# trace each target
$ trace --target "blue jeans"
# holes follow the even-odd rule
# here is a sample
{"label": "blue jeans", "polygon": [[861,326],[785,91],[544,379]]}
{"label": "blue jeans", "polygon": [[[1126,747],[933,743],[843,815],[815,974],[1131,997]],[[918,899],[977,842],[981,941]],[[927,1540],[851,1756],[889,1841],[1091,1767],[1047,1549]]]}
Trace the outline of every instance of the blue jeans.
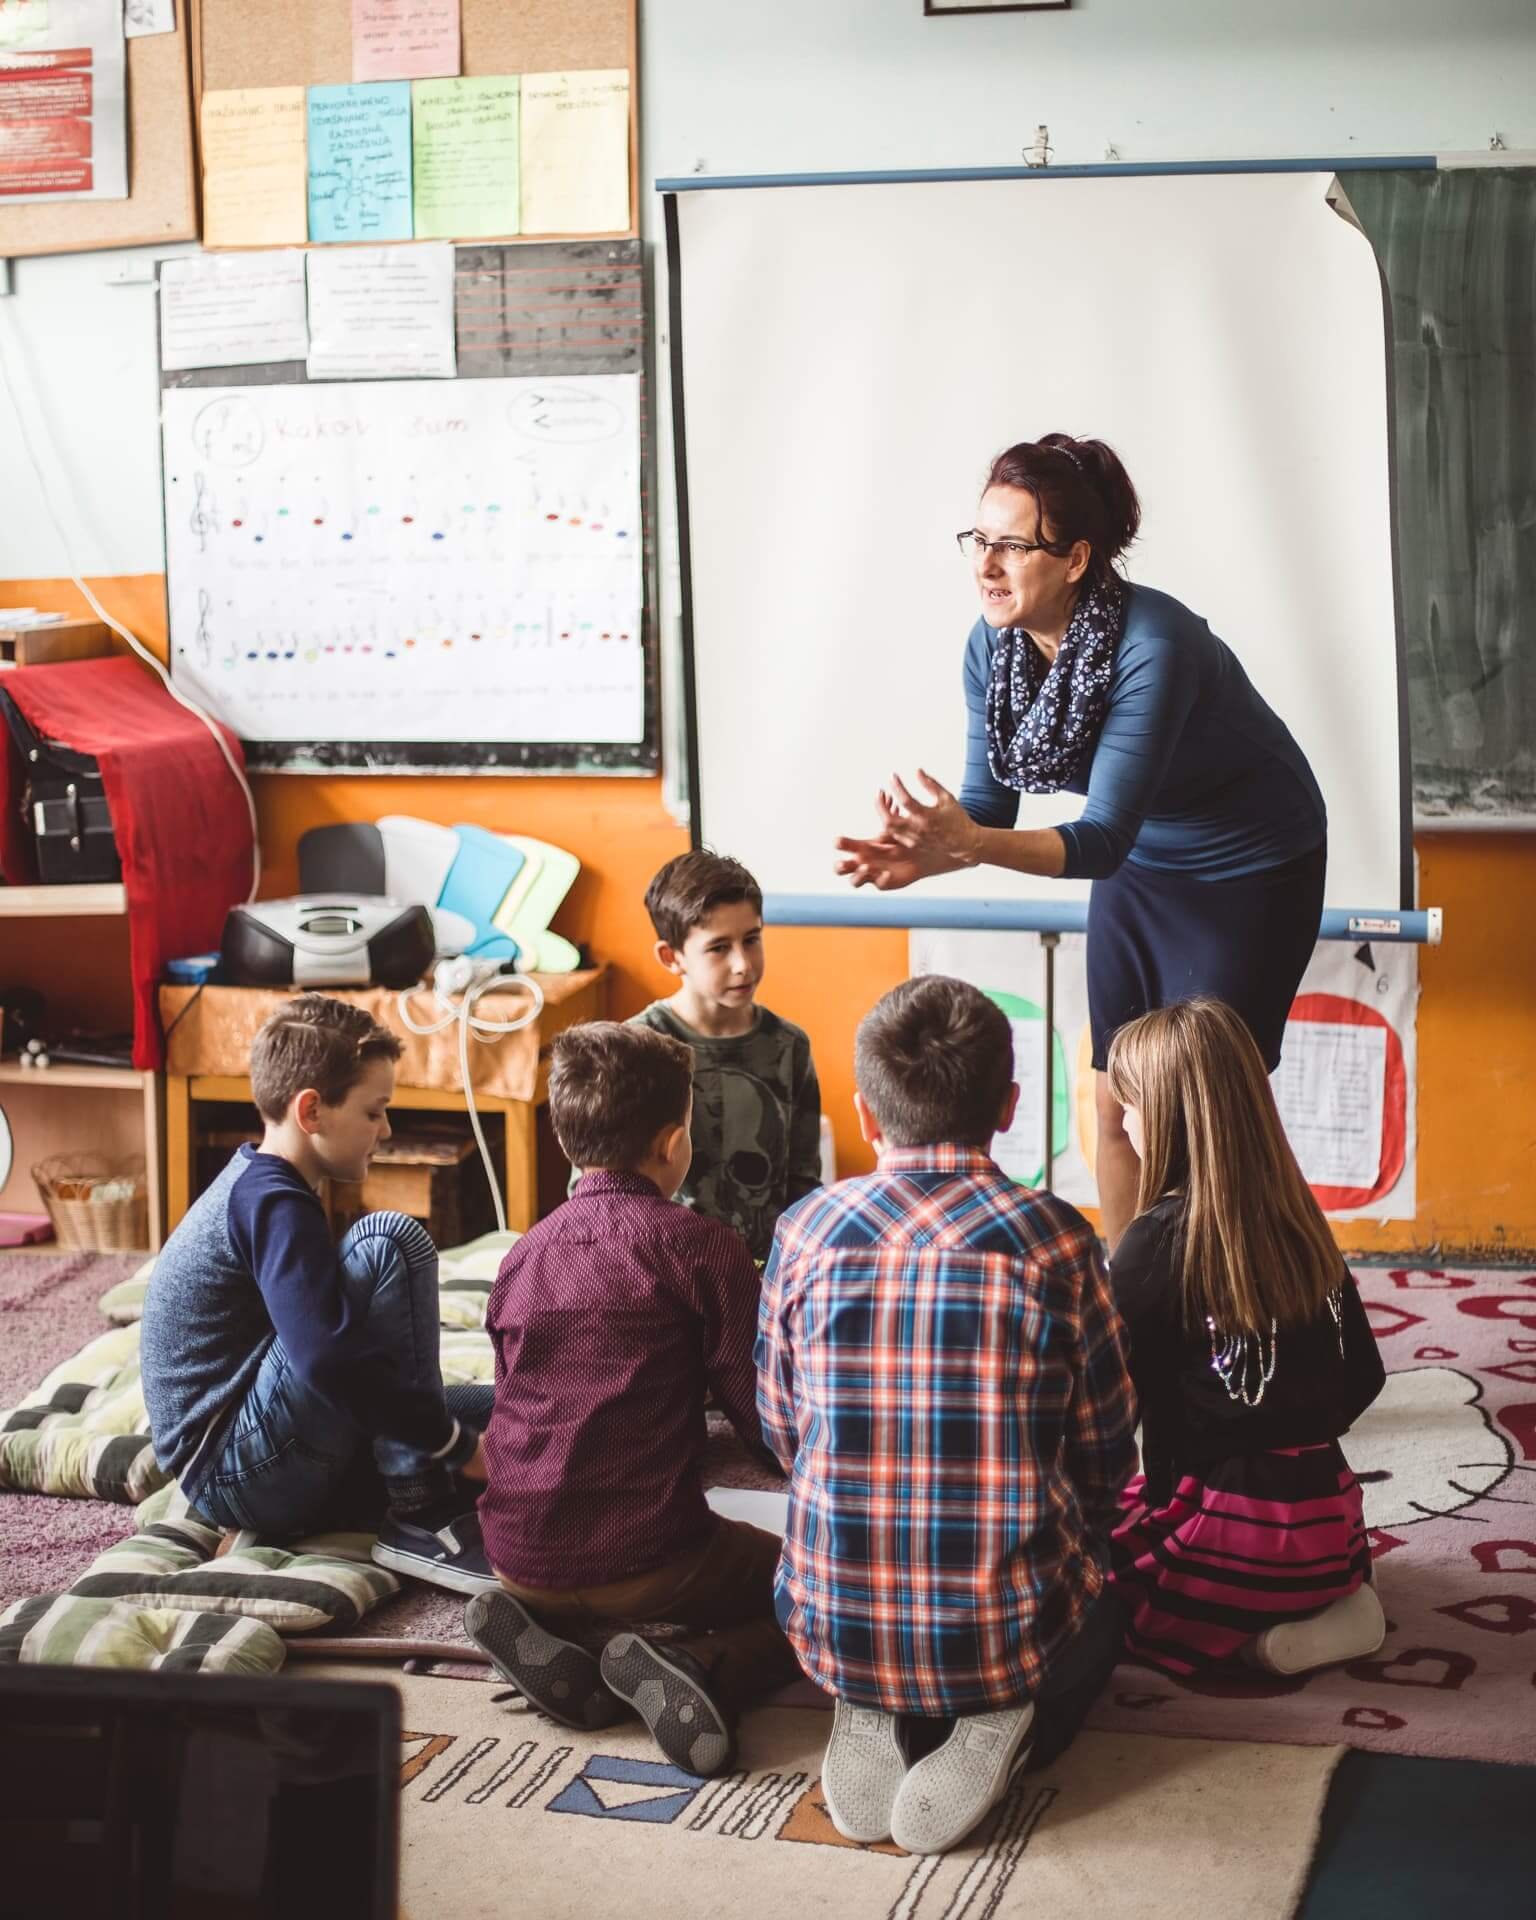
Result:
{"label": "blue jeans", "polygon": [[[298,1377],[280,1340],[273,1336],[250,1391],[215,1438],[208,1459],[182,1487],[191,1503],[216,1524],[282,1538],[338,1527],[374,1525],[384,1505],[414,1510],[448,1499],[454,1488],[449,1468],[396,1439],[372,1436]],[[400,1381],[443,1395],[448,1413],[481,1432],[489,1421],[495,1390],[487,1384],[444,1387],[441,1379],[437,1254],[425,1227],[399,1212],[367,1215],[350,1229],[338,1248],[339,1281],[351,1304],[363,1313],[380,1347],[394,1355]]]}

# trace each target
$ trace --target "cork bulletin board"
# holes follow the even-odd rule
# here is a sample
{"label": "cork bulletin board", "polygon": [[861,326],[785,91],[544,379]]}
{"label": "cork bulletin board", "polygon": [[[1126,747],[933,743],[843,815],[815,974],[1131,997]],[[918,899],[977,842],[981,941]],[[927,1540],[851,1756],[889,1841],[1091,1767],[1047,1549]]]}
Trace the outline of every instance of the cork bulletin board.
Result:
{"label": "cork bulletin board", "polygon": [[[525,74],[601,69],[626,69],[630,77],[630,217],[628,227],[608,235],[531,234],[528,240],[617,238],[638,232],[637,16],[635,0],[461,0],[462,72],[464,76]],[[196,104],[205,90],[337,84],[352,80],[352,0],[194,0],[193,79]],[[514,245],[520,236],[505,236]]]}
{"label": "cork bulletin board", "polygon": [[0,258],[179,242],[198,238],[198,196],[194,146],[186,0],[180,0],[177,31],[126,41],[129,197],[124,200],[60,201],[0,207]]}

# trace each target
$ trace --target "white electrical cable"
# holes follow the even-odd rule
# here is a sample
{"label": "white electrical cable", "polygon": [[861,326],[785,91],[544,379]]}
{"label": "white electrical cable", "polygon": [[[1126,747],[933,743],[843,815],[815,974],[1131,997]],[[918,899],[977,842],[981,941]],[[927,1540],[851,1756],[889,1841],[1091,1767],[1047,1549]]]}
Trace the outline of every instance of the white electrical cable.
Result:
{"label": "white electrical cable", "polygon": [[0,315],[4,315],[5,331],[0,331],[0,374],[41,499],[70,566],[69,577],[99,619],[157,673],[171,697],[205,724],[241,789],[249,813],[252,836],[252,879],[246,903],[254,901],[259,887],[261,862],[256,806],[252,790],[223,733],[213,717],[174,684],[167,669],[141,641],[105,609],[79,572],[68,532],[54,504],[44,469],[39,461],[20,402],[4,334],[15,325],[6,303],[0,303]]}
{"label": "white electrical cable", "polygon": [[[488,1180],[499,1230],[508,1229],[501,1183],[489,1153],[475,1099],[469,1063],[469,1040],[471,1031],[482,1044],[491,1044],[501,1035],[522,1030],[538,1021],[544,1006],[544,993],[538,980],[528,975],[505,975],[498,966],[467,982],[459,998],[435,980],[433,994],[441,1016],[432,1021],[418,1021],[409,1003],[420,988],[404,990],[397,995],[397,1009],[403,1026],[416,1035],[429,1036],[458,1023],[460,1078],[472,1128]],[[514,986],[526,989],[531,1003],[524,1012],[508,1020],[476,1015],[474,1009],[480,998],[490,990]],[[440,963],[439,974],[456,963]]]}

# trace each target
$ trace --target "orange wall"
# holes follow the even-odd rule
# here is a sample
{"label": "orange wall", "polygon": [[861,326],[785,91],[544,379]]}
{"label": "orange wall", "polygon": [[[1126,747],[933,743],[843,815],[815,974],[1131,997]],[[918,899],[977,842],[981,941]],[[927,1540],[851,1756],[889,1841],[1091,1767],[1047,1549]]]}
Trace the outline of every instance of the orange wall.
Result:
{"label": "orange wall", "polygon": [[[1446,944],[1420,954],[1418,1216],[1412,1221],[1340,1226],[1340,1241],[1355,1251],[1435,1248],[1509,1255],[1536,1248],[1536,857],[1526,836],[1441,835],[1419,842],[1421,899],[1446,910]],[[666,812],[656,779],[258,775],[255,779],[268,897],[294,890],[296,839],[312,824],[373,819],[390,810],[529,833],[567,847],[583,860],[583,873],[555,926],[611,966],[610,1013],[623,1018],[664,989],[665,979],[649,958],[652,935],[641,904],[645,884],[660,863],[686,847],[686,836]],[[844,1172],[870,1164],[851,1114],[853,1031],[866,1007],[906,975],[906,935],[898,931],[783,928],[770,934],[765,1001],[810,1032]],[[166,614],[159,575],[95,583],[107,606],[163,656]],[[12,923],[6,930],[7,977],[47,982],[51,936],[37,923]],[[68,972],[109,1002],[117,1001],[124,957],[108,941],[96,951],[72,953]],[[80,603],[67,582],[7,582],[3,596],[12,602],[75,610]]]}

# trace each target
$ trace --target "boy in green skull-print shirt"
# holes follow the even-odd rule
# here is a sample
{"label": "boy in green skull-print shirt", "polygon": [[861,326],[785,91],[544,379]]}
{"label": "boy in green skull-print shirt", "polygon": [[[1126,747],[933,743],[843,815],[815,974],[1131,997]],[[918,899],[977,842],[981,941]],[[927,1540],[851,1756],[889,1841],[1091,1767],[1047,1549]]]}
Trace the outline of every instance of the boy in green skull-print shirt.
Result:
{"label": "boy in green skull-print shirt", "polygon": [[740,1231],[756,1260],[766,1260],[780,1213],[820,1184],[820,1088],[805,1032],[754,1002],[764,969],[762,895],[750,872],[734,861],[701,849],[676,858],[660,869],[647,890],[646,903],[657,937],[656,958],[679,979],[678,991],[635,1016],[635,1020],[683,1041],[694,1051],[693,1163],[677,1199]]}

